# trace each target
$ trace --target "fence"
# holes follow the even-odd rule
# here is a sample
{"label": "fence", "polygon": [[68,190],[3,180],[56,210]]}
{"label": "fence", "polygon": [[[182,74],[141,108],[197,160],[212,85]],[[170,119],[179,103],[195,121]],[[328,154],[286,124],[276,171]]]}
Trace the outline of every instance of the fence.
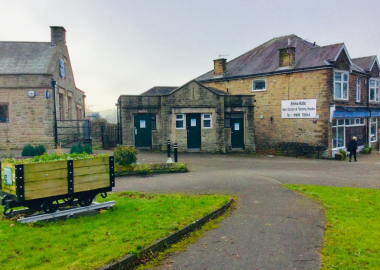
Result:
{"label": "fence", "polygon": [[64,148],[68,148],[75,144],[80,142],[84,144],[91,144],[91,126],[89,120],[58,120],[57,123],[57,143],[61,145]]}

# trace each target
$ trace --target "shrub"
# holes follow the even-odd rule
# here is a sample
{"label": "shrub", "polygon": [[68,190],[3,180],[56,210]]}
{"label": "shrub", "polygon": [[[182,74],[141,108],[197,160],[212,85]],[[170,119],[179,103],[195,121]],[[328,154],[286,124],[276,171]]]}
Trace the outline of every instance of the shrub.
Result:
{"label": "shrub", "polygon": [[39,156],[45,153],[46,151],[45,147],[43,145],[39,145],[34,147],[32,145],[28,144],[26,145],[25,145],[22,151],[21,155],[24,156]]}
{"label": "shrub", "polygon": [[38,156],[43,154],[46,153],[46,150],[44,146],[42,145],[37,145],[39,146],[35,146],[34,149],[34,156]]}
{"label": "shrub", "polygon": [[115,163],[123,166],[127,166],[131,164],[136,163],[137,159],[137,150],[133,147],[119,145],[114,149],[114,153]]}
{"label": "shrub", "polygon": [[362,154],[369,154],[369,148],[363,148],[362,150]]}
{"label": "shrub", "polygon": [[76,144],[78,145],[73,145],[70,150],[70,154],[75,154],[73,153],[81,154],[83,153],[92,154],[92,150],[90,145],[86,144],[83,147],[81,143]]}
{"label": "shrub", "polygon": [[347,157],[347,152],[345,150],[341,149],[340,148],[339,153],[343,154],[342,155],[342,160],[345,160]]}
{"label": "shrub", "polygon": [[90,145],[89,144],[85,144],[84,147],[84,152],[88,154],[92,154],[93,153]]}
{"label": "shrub", "polygon": [[34,156],[34,147],[32,145],[28,144],[24,146],[21,154],[23,156]]}

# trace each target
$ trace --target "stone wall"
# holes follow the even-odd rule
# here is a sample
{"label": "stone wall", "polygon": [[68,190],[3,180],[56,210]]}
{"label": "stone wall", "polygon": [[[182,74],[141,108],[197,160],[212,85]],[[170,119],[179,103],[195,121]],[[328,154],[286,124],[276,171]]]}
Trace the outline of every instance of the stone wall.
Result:
{"label": "stone wall", "polygon": [[[201,117],[201,151],[210,152],[225,152],[226,148],[230,148],[231,140],[230,136],[231,130],[224,127],[224,112],[240,112],[245,113],[245,151],[255,151],[254,128],[254,119],[253,112],[254,96],[233,96],[216,94],[205,87],[193,81],[185,85],[169,95],[163,96],[122,96],[118,99],[121,100],[123,144],[128,145],[135,145],[131,135],[134,127],[134,115],[139,114],[151,114],[156,115],[156,123],[157,129],[152,131],[152,149],[166,150],[166,141],[170,139],[172,143],[178,143],[178,151],[187,151],[187,132],[186,127],[183,129],[176,129],[175,122],[175,118],[176,114],[184,114],[186,118],[186,114],[192,113],[203,114],[211,114],[212,118],[212,128],[203,128],[203,122]],[[186,119],[184,119],[184,123],[186,126]]]}
{"label": "stone wall", "polygon": [[8,103],[9,123],[0,123],[0,149],[6,149],[6,142],[8,137],[11,149],[20,149],[28,143],[34,145],[43,144],[47,149],[54,146],[53,102],[52,99],[47,100],[45,97],[46,88],[39,89],[35,88],[33,89],[36,93],[35,98],[29,98],[28,93],[29,89],[1,89],[0,90],[0,103]]}
{"label": "stone wall", "polygon": [[[274,75],[269,75],[265,77],[246,78],[227,81],[211,82],[204,83],[205,85],[217,88],[221,90],[227,91],[233,95],[255,95],[256,102],[254,110],[254,123],[257,148],[262,150],[269,149],[275,149],[276,144],[286,142],[303,143],[311,145],[319,145],[328,146],[331,140],[328,139],[331,134],[331,125],[329,122],[329,105],[332,101],[332,94],[333,78],[331,69],[323,69],[317,70],[294,73]],[[281,100],[294,100],[296,99],[317,99],[317,115],[319,115],[319,119],[281,119]],[[252,91],[252,79],[266,79],[266,91]]]}

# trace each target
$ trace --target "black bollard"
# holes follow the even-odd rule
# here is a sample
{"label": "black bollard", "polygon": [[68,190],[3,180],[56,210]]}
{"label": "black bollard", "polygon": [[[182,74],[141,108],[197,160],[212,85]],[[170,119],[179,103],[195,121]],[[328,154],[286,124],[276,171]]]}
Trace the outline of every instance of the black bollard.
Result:
{"label": "black bollard", "polygon": [[174,162],[178,162],[178,156],[177,143],[174,143]]}
{"label": "black bollard", "polygon": [[169,158],[170,156],[170,140],[167,140],[167,154]]}

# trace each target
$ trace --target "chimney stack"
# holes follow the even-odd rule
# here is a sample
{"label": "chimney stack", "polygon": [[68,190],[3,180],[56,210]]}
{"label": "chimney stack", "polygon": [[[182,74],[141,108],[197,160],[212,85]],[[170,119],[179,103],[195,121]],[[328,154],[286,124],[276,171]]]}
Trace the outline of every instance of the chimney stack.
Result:
{"label": "chimney stack", "polygon": [[223,77],[227,72],[226,64],[226,60],[225,58],[222,58],[214,60],[214,77]]}
{"label": "chimney stack", "polygon": [[53,44],[57,44],[61,42],[63,42],[64,45],[66,45],[66,30],[61,26],[50,26],[51,30],[51,43]]}
{"label": "chimney stack", "polygon": [[283,48],[279,49],[279,68],[286,67],[290,67],[294,65],[295,63],[295,52],[296,48],[294,47],[285,47],[287,48]]}

